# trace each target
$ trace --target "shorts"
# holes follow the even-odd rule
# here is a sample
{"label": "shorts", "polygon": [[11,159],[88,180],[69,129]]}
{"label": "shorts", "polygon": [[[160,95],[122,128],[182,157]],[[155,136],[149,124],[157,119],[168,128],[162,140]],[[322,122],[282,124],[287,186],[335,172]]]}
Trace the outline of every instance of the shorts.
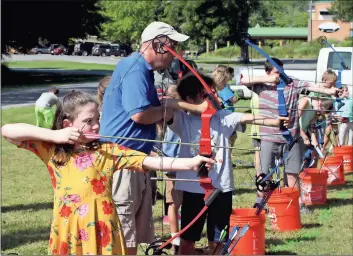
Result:
{"label": "shorts", "polygon": [[[220,193],[212,204],[211,204],[206,212],[188,229],[181,235],[181,239],[192,241],[200,241],[203,228],[206,219],[207,217],[207,236],[209,242],[219,242],[221,231],[227,226],[229,227],[230,218],[232,211],[232,191],[228,192]],[[184,191],[183,194],[183,200],[181,210],[181,229],[188,225],[195,217],[201,211],[205,204],[204,199],[204,194],[192,193]],[[224,242],[228,240],[228,229],[227,234]]]}
{"label": "shorts", "polygon": [[[275,158],[282,158],[287,150],[287,144],[270,142],[265,141],[261,141],[260,161],[261,169],[261,173],[268,173],[270,168],[272,169],[275,165]],[[293,146],[284,160],[284,169],[285,173],[294,174],[299,174],[301,170],[301,166],[303,159],[304,154],[303,149],[303,140],[299,139]]]}
{"label": "shorts", "polygon": [[177,190],[174,188],[175,184],[175,181],[166,181],[166,193],[165,195],[167,204],[174,204],[178,206],[179,206],[182,204],[183,196],[183,191]]}
{"label": "shorts", "polygon": [[252,139],[252,144],[255,149],[260,150],[261,146],[261,140],[259,139]]}
{"label": "shorts", "polygon": [[112,193],[113,198],[123,231],[127,247],[135,247],[140,243],[151,243],[154,239],[154,226],[152,214],[152,192],[149,173],[137,172],[125,169],[115,171],[113,176]]}
{"label": "shorts", "polygon": [[53,108],[47,108],[35,106],[36,125],[37,126],[39,127],[51,129],[53,125],[55,113],[55,109]]}

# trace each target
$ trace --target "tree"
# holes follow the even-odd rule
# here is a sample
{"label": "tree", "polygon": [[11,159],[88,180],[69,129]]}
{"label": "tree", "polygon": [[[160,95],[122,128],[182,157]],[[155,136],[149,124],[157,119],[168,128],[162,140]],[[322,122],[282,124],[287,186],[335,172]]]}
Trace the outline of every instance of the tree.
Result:
{"label": "tree", "polygon": [[275,26],[280,27],[307,27],[308,23],[308,1],[260,1],[260,5],[258,9],[251,15],[250,20],[251,28],[258,24],[262,27],[271,27]]}
{"label": "tree", "polygon": [[156,19],[156,15],[163,11],[163,8],[161,11],[161,0],[153,0],[151,1],[100,1],[99,4],[102,10],[101,14],[108,20],[102,26],[102,31],[101,36],[108,40],[125,43],[128,42],[138,42],[145,27],[150,23]]}
{"label": "tree", "polygon": [[333,17],[335,22],[336,21],[339,20],[347,22],[353,22],[353,0],[336,0],[332,5],[332,6],[329,10],[329,12],[335,17]]}
{"label": "tree", "polygon": [[78,38],[84,38],[88,35],[97,35],[100,29],[100,25],[104,20],[102,16],[98,13],[99,9],[96,4],[96,0],[82,1],[30,1],[6,0],[2,2],[1,16],[2,26],[1,36],[2,48],[2,53],[6,52],[6,46],[27,50],[37,45],[39,37],[45,39],[51,43],[58,43],[67,44],[69,39],[73,37]]}

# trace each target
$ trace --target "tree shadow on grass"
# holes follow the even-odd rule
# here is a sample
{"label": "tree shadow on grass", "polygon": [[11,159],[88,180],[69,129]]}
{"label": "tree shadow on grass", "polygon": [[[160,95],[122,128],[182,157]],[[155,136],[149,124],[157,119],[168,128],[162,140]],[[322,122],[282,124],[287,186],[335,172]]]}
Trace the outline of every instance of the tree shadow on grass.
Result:
{"label": "tree shadow on grass", "polygon": [[42,203],[26,204],[22,204],[7,206],[2,206],[1,208],[1,212],[4,213],[12,211],[31,210],[36,211],[46,209],[52,209],[53,207],[53,203],[51,202],[45,202],[47,203]]}
{"label": "tree shadow on grass", "polygon": [[331,192],[343,190],[352,189],[353,187],[353,181],[345,181],[347,182],[343,185],[329,186],[328,185],[328,190]]}
{"label": "tree shadow on grass", "polygon": [[334,199],[328,199],[326,204],[320,205],[315,205],[311,206],[311,208],[316,209],[327,209],[335,207],[339,207],[349,205],[353,205],[353,200],[352,198],[348,199],[336,198],[332,198]]}
{"label": "tree shadow on grass", "polygon": [[16,230],[18,231],[7,234],[2,232],[1,241],[1,249],[4,250],[9,250],[28,243],[32,243],[44,240],[49,240],[49,231],[50,231],[48,227],[41,227],[43,228],[34,229]]}

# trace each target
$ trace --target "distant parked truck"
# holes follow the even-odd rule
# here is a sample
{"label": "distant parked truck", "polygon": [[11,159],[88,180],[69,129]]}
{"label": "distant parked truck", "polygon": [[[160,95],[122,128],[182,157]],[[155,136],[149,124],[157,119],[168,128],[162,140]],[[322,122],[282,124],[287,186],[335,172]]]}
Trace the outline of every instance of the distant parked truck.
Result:
{"label": "distant parked truck", "polygon": [[111,46],[110,50],[107,54],[107,56],[116,56],[125,57],[129,55],[133,52],[132,47],[127,44],[111,44]]}
{"label": "distant parked truck", "polygon": [[[286,65],[284,65],[284,69],[286,74],[291,77],[301,80],[306,81],[310,81],[316,83],[321,82],[323,73],[328,69],[333,69],[337,75],[340,68],[341,70],[341,63],[340,59],[336,53],[332,49],[328,48],[322,48],[319,53],[317,60],[317,64],[316,69],[306,70],[298,70],[286,68]],[[337,52],[341,55],[344,62],[347,67],[342,72],[342,76],[341,81],[342,85],[348,85],[349,94],[352,99],[353,95],[353,70],[352,72],[353,64],[353,47],[335,47],[336,52]],[[249,67],[237,73],[249,74],[248,73],[254,76],[261,76],[265,75],[264,68],[253,68]],[[246,96],[251,96],[251,92],[246,90],[243,86],[238,86],[239,78],[235,77],[235,82],[237,85],[230,86],[232,90],[240,89],[244,89]]]}
{"label": "distant parked truck", "polygon": [[85,56],[92,55],[92,49],[95,44],[96,43],[90,42],[79,43],[75,44],[74,48],[73,55],[80,55]]}

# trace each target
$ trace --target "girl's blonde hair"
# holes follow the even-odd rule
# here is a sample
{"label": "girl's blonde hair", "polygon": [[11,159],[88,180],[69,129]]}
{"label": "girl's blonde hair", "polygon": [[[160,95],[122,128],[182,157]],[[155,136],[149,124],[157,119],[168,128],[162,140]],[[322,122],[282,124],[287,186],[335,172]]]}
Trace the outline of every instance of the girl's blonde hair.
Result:
{"label": "girl's blonde hair", "polygon": [[[98,105],[91,95],[83,92],[76,91],[72,91],[64,96],[62,100],[58,102],[57,106],[53,125],[52,130],[58,130],[63,129],[63,120],[67,119],[72,122],[78,116],[80,108],[83,107],[89,103],[94,103]],[[55,165],[60,166],[65,165],[69,160],[74,146],[70,144],[56,144],[52,158]],[[87,149],[94,149],[98,148],[99,144],[97,140],[96,140],[85,145]]]}
{"label": "girl's blonde hair", "polygon": [[222,87],[222,83],[223,85],[224,81],[228,81],[232,79],[234,76],[234,69],[230,67],[223,65],[219,65],[213,70],[212,75],[214,82],[215,85],[217,89],[218,90],[224,89]]}
{"label": "girl's blonde hair", "polygon": [[323,74],[322,79],[322,81],[328,81],[336,83],[337,79],[337,76],[335,72],[331,69],[327,69]]}
{"label": "girl's blonde hair", "polygon": [[107,76],[105,77],[99,81],[98,87],[97,90],[98,98],[98,102],[99,106],[101,106],[103,102],[103,98],[105,91],[109,84],[111,77],[112,76]]}

